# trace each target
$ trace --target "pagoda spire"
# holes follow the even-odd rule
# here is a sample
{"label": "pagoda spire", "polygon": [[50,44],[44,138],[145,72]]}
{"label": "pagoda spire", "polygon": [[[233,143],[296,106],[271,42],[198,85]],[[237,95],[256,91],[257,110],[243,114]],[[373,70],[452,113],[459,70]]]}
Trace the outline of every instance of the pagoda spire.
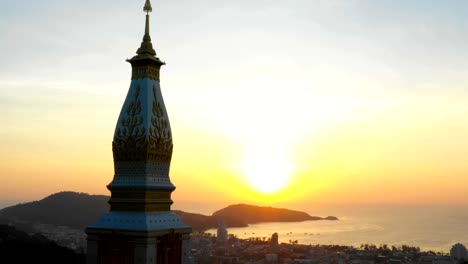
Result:
{"label": "pagoda spire", "polygon": [[146,2],[143,10],[148,13],[152,12],[152,8],[150,0],[146,0]]}
{"label": "pagoda spire", "polygon": [[145,32],[143,39],[140,46],[137,51],[137,55],[132,58],[133,59],[127,60],[131,63],[133,62],[132,61],[144,59],[149,59],[155,61],[160,65],[164,65],[165,63],[160,60],[160,59],[156,57],[157,54],[153,47],[151,38],[150,33],[150,18],[149,13],[153,12],[152,11],[152,6],[150,0],[146,0],[143,10],[146,13]]}
{"label": "pagoda spire", "polygon": [[157,57],[152,45],[149,30],[149,14],[152,10],[150,1],[146,0],[143,10],[146,14],[145,32],[141,46],[134,57],[128,60],[132,68],[132,75],[129,89],[118,118],[112,143],[112,149],[114,161],[114,177],[107,187],[111,193],[110,202],[110,210],[102,215],[95,224],[87,227],[87,264],[131,263],[140,264],[189,264],[190,240],[191,228],[170,208],[173,203],[171,195],[175,188],[169,176],[173,150],[172,134],[168,115],[164,102],[159,79],[160,69],[164,63]]}

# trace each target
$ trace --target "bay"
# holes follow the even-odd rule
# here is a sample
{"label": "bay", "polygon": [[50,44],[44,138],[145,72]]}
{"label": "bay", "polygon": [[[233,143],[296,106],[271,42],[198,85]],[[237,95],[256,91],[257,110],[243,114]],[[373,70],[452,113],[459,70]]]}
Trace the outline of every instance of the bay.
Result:
{"label": "bay", "polygon": [[[333,215],[341,219],[337,221],[311,221],[288,223],[263,223],[253,224],[243,228],[228,228],[229,234],[233,234],[240,238],[258,237],[268,239],[274,232],[278,233],[280,242],[288,243],[296,240],[301,244],[329,244],[348,245],[358,247],[362,244],[372,244],[379,245],[384,244],[397,246],[402,245],[418,246],[423,250],[429,250],[449,252],[452,245],[459,242],[468,246],[468,206],[464,205],[454,206],[392,206],[332,207],[309,210],[311,215],[318,215],[313,213],[322,212],[321,216]],[[208,230],[209,233],[216,234],[216,229]],[[323,214],[327,209],[330,214]]]}

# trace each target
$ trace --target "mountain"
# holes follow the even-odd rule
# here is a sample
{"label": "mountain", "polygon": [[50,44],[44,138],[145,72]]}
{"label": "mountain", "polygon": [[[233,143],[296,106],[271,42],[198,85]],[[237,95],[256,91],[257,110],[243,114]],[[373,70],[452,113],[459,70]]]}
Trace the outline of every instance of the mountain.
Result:
{"label": "mountain", "polygon": [[214,228],[217,228],[218,224],[217,220],[211,216],[201,215],[203,214],[190,213],[178,210],[174,210],[181,218],[184,222],[190,226],[191,226],[194,231],[203,231]]}
{"label": "mountain", "polygon": [[[38,223],[56,225],[63,225],[78,229],[83,229],[87,226],[94,223],[103,213],[108,211],[109,207],[107,203],[110,197],[102,195],[91,195],[83,193],[69,192],[60,192],[47,197],[39,201],[21,204],[5,208],[0,211],[0,222],[31,223]],[[219,220],[224,220],[227,227],[244,227],[250,224],[262,222],[296,222],[314,220],[337,220],[337,217],[331,217],[323,218],[310,215],[304,212],[268,207],[264,207],[242,204],[232,205],[217,211],[210,216],[199,214],[180,211],[175,211],[182,219],[186,223],[192,227],[194,231],[202,231],[213,228],[217,228]]]}
{"label": "mountain", "polygon": [[217,211],[212,214],[217,219],[224,219],[228,226],[245,226],[249,224],[265,222],[298,222],[314,220],[337,220],[337,217],[330,217],[324,218],[310,215],[304,212],[278,208],[257,206],[244,204],[239,204],[235,205],[231,205],[223,209]]}
{"label": "mountain", "polygon": [[61,192],[49,196],[41,200],[17,205],[5,208],[0,211],[0,218],[11,220],[18,220],[22,222],[40,223],[56,225],[64,225],[79,229],[83,229],[88,225],[94,223],[102,213],[109,210],[108,201],[110,197],[102,195],[91,195],[83,193],[69,192]]}

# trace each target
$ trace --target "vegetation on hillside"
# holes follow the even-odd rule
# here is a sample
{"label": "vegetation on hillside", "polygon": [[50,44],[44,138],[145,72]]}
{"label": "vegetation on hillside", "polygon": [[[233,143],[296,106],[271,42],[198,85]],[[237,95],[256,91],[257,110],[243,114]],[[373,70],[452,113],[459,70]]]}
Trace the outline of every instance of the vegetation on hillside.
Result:
{"label": "vegetation on hillside", "polygon": [[[102,195],[91,195],[83,193],[69,192],[60,192],[47,197],[39,201],[21,204],[5,208],[0,211],[0,222],[15,222],[15,224],[35,223],[39,223],[55,225],[63,225],[78,229],[84,229],[86,226],[94,224],[101,215],[109,210],[108,201],[110,197]],[[210,216],[195,213],[191,213],[180,211],[175,211],[182,219],[186,223],[192,227],[194,231],[202,231],[213,228],[217,228],[219,220],[223,220],[227,227],[244,227],[249,224],[263,222],[295,222],[311,220],[336,220],[336,217],[331,217],[323,218],[310,215],[304,212],[268,207],[264,207],[242,204],[232,205],[217,211]]]}

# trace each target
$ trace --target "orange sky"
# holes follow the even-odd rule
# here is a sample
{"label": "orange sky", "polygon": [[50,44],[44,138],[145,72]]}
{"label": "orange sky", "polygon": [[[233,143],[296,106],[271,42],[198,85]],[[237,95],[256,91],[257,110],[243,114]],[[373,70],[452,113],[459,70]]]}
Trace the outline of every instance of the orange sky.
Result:
{"label": "orange sky", "polygon": [[[173,130],[174,150],[170,178],[177,188],[173,195],[176,204],[207,203],[223,205],[240,202],[274,205],[303,204],[467,204],[468,146],[468,52],[468,29],[462,26],[466,17],[454,6],[423,5],[385,2],[384,8],[368,1],[345,4],[325,4],[321,1],[299,1],[294,7],[291,3],[251,4],[245,1],[221,7],[211,0],[205,0],[198,6],[180,6],[176,3],[162,1],[153,14],[151,32],[159,57],[168,63],[161,71],[161,86]],[[133,55],[142,37],[144,18],[139,6],[128,3],[116,3],[109,14],[100,12],[106,3],[76,3],[74,8],[91,12],[68,15],[57,12],[63,4],[45,0],[42,6],[23,7],[23,17],[14,6],[9,14],[1,17],[0,35],[4,36],[0,49],[14,51],[0,61],[0,104],[2,128],[0,132],[0,199],[12,201],[39,199],[52,193],[67,190],[99,194],[110,194],[105,187],[113,177],[111,141],[118,115],[130,82],[130,66],[123,60]],[[426,15],[434,10],[443,10],[433,18]],[[392,5],[400,11],[396,20],[391,9]],[[278,189],[266,195],[261,190]],[[277,186],[262,188],[275,182]]]}

